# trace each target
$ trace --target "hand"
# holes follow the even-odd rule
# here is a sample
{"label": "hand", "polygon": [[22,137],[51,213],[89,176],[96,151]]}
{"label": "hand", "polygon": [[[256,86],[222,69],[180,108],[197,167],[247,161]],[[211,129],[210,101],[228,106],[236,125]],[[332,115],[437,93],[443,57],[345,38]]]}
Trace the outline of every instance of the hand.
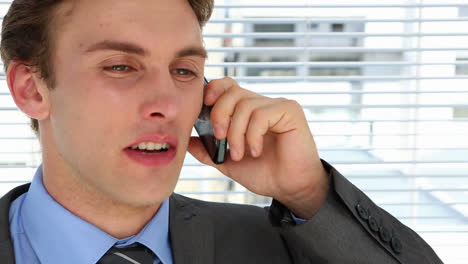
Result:
{"label": "hand", "polygon": [[275,198],[286,206],[296,215],[302,218],[309,219],[318,211],[324,202],[328,191],[329,180],[319,158],[315,144],[302,108],[297,102],[281,98],[275,99],[266,97],[241,88],[232,78],[225,78],[220,80],[213,80],[205,88],[205,104],[214,105],[211,114],[211,118],[215,131],[215,135],[219,140],[227,137],[230,148],[225,163],[218,165],[213,163],[197,137],[192,137],[188,149],[191,154],[201,162],[216,168],[224,174],[256,194]]}

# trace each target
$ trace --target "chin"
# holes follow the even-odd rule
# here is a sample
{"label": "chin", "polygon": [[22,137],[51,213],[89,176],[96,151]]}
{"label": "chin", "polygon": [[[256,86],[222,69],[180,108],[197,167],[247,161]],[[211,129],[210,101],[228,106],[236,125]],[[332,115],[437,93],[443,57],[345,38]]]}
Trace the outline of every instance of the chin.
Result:
{"label": "chin", "polygon": [[146,184],[143,186],[132,189],[128,188],[123,191],[125,192],[124,196],[119,196],[124,199],[126,200],[122,202],[135,207],[146,207],[151,206],[158,205],[168,198],[173,192],[175,187],[171,185],[159,183],[155,183],[151,184]]}
{"label": "chin", "polygon": [[123,204],[130,207],[137,207],[135,208],[142,207],[146,207],[159,206],[163,201],[167,199],[170,195],[166,196],[159,196],[151,195],[143,196],[141,192],[140,195],[136,196],[131,195],[127,197],[123,197],[121,196],[116,198],[115,201],[118,203]]}

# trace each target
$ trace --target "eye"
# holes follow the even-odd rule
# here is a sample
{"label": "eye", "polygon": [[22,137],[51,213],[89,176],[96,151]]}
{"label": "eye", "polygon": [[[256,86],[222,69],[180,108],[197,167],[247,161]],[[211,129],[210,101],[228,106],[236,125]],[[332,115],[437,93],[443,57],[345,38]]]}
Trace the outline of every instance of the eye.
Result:
{"label": "eye", "polygon": [[186,69],[181,68],[173,70],[173,74],[174,73],[178,75],[185,76],[195,76],[195,73],[193,71]]}
{"label": "eye", "polygon": [[184,68],[176,68],[170,71],[176,80],[184,82],[190,81],[196,78],[197,76],[197,75],[194,71]]}
{"label": "eye", "polygon": [[106,67],[103,69],[111,71],[116,72],[127,72],[133,70],[134,68],[130,66],[121,64],[123,65],[114,65],[107,67]]}

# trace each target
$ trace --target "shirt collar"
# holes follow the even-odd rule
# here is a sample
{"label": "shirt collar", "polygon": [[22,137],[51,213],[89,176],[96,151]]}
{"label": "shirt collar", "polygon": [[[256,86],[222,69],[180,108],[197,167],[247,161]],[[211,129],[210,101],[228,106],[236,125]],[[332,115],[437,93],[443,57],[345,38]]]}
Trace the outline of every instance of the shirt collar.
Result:
{"label": "shirt collar", "polygon": [[42,178],[42,165],[36,172],[22,207],[22,224],[28,238],[41,263],[67,263],[72,264],[95,263],[113,246],[123,247],[138,242],[152,250],[164,264],[172,264],[172,256],[168,233],[169,225],[169,200],[164,201],[157,213],[143,229],[140,233],[125,239],[119,240],[106,233],[93,225],[73,214],[54,200],[44,188]]}
{"label": "shirt collar", "polygon": [[164,264],[172,264],[172,252],[169,237],[169,199],[166,199],[161,205],[157,213],[153,218],[144,228],[141,232],[131,237],[125,239],[119,240],[116,244],[117,247],[125,247],[132,244],[137,242],[144,245],[151,250],[154,254],[158,256],[159,260]]}

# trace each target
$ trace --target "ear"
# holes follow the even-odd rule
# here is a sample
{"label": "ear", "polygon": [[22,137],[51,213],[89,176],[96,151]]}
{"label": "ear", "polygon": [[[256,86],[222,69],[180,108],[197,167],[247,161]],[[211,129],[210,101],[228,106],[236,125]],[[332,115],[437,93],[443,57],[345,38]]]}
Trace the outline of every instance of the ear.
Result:
{"label": "ear", "polygon": [[10,92],[16,104],[20,110],[30,117],[39,120],[47,119],[50,111],[50,107],[48,99],[48,89],[45,83],[38,77],[39,73],[35,71],[34,67],[20,61],[12,61],[9,66],[7,72],[7,81]]}

